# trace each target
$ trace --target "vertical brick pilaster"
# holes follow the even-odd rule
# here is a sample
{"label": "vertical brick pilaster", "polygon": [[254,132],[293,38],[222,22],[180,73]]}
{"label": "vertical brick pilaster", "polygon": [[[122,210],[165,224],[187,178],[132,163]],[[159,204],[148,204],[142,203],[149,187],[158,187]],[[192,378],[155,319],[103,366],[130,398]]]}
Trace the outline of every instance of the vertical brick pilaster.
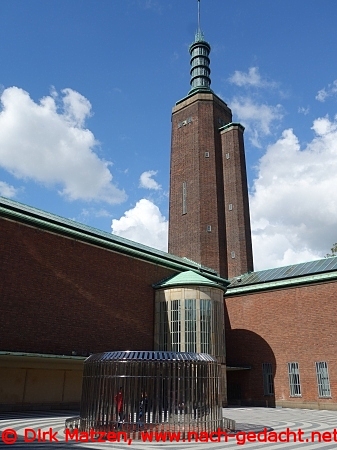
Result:
{"label": "vertical brick pilaster", "polygon": [[223,174],[226,230],[228,270],[228,277],[230,278],[253,270],[253,261],[250,220],[247,179],[243,135],[244,129],[241,124],[234,123],[230,123],[220,130],[222,145]]}

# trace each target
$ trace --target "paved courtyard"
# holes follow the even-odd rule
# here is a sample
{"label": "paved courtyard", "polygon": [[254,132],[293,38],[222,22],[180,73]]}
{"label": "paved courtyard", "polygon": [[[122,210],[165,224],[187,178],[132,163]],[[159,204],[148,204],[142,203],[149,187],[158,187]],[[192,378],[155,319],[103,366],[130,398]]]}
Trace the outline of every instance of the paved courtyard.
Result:
{"label": "paved courtyard", "polygon": [[[161,448],[165,447],[169,450],[187,447],[192,450],[197,450],[201,445],[203,449],[208,450],[212,448],[225,449],[246,448],[250,450],[259,449],[267,450],[286,449],[290,450],[303,449],[311,450],[320,449],[337,449],[337,430],[337,411],[325,411],[290,409],[240,408],[229,408],[224,410],[224,415],[237,421],[237,427],[242,431],[233,436],[227,437],[227,443],[222,435],[222,442],[147,442],[133,441],[129,443],[121,442],[64,442],[64,419],[77,413],[66,412],[58,413],[34,412],[0,414],[0,448],[12,448],[16,450],[23,449],[29,450],[36,449],[43,450],[47,449],[56,450],[69,448],[106,450],[111,449],[123,449],[130,448],[142,450]],[[13,432],[3,431],[10,429],[15,430],[17,437],[16,442],[12,444],[3,442],[14,436]],[[36,438],[33,442],[24,442],[25,429],[32,429],[25,433],[29,439],[33,439],[35,432]],[[40,430],[40,437],[45,430],[45,442],[37,442],[39,430]],[[50,428],[54,436],[59,442],[54,441],[50,442]],[[282,442],[264,442],[265,439],[273,441],[276,439]],[[248,431],[255,431],[247,435]],[[299,438],[303,441],[299,443]],[[311,442],[314,437],[315,442]]]}

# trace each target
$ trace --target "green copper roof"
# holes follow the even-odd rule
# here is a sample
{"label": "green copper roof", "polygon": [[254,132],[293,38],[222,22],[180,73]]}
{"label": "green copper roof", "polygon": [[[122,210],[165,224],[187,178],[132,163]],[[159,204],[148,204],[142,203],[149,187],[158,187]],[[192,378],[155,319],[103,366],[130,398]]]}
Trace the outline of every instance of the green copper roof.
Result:
{"label": "green copper roof", "polygon": [[188,286],[192,285],[196,286],[205,286],[222,289],[225,289],[225,287],[215,282],[210,280],[203,276],[195,272],[189,270],[178,274],[168,278],[152,286],[157,289],[162,288],[168,288],[178,286]]}
{"label": "green copper roof", "polygon": [[312,283],[322,281],[332,280],[337,278],[337,257],[332,257],[319,260],[265,270],[258,271],[249,273],[233,278],[228,288],[227,294],[236,294],[261,290]]}

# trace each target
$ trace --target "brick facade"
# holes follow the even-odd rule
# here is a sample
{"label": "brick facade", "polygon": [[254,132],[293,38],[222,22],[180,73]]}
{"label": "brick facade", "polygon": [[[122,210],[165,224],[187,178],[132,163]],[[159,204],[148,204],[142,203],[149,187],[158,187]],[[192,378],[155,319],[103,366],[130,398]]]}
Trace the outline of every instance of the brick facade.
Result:
{"label": "brick facade", "polygon": [[[169,238],[169,253],[187,257],[207,267],[212,268],[226,278],[253,270],[247,183],[243,141],[243,127],[233,126],[220,133],[219,129],[232,122],[232,113],[225,103],[211,92],[197,92],[177,104],[173,110],[172,121]],[[234,202],[235,207],[234,212],[228,210],[229,201]],[[230,154],[230,160],[226,159],[226,154]],[[235,252],[235,257],[230,256]]]}
{"label": "brick facade", "polygon": [[0,237],[1,269],[0,288],[2,321],[0,338],[1,350],[72,355],[72,352],[81,355],[109,350],[152,350],[154,343],[154,291],[151,285],[176,272],[169,269],[105,249],[43,230],[8,220],[0,219],[1,232]]}
{"label": "brick facade", "polygon": [[248,193],[243,133],[244,129],[240,124],[231,124],[221,129],[223,170],[224,188],[226,235],[227,244],[228,278],[229,278],[253,271],[253,260]]}
{"label": "brick facade", "polygon": [[[231,113],[227,106],[211,93],[197,93],[178,104],[173,110],[172,121],[171,165],[170,188],[169,252],[182,257],[187,257],[206,266],[214,269],[224,277],[227,273],[225,256],[226,252],[223,195],[221,140],[218,131],[219,123],[227,123],[231,121]],[[186,183],[186,211],[183,211],[183,183]]]}
{"label": "brick facade", "polygon": [[[266,406],[302,407],[306,408],[337,409],[337,358],[336,349],[337,333],[335,315],[336,308],[335,303],[336,281],[327,282],[251,293],[230,296],[226,298],[226,326],[227,366],[250,366],[251,370],[244,370],[228,373],[228,391],[233,400],[241,394],[240,404]],[[332,398],[319,398],[315,367],[315,362],[327,361]],[[288,362],[298,362],[301,386],[301,397],[290,397],[288,367]],[[263,389],[262,364],[270,362],[273,366],[275,396],[265,396]]]}

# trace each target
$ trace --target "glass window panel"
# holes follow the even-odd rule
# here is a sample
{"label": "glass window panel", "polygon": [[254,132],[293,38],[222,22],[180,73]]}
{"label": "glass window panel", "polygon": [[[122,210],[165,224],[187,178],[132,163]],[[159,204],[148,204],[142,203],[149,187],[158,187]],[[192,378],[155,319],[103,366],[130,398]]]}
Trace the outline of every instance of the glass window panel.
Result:
{"label": "glass window panel", "polygon": [[210,300],[205,299],[201,299],[200,302],[200,353],[211,353],[211,312],[212,304]]}
{"label": "glass window panel", "polygon": [[185,299],[185,352],[196,352],[196,299]]}
{"label": "glass window panel", "polygon": [[181,313],[180,300],[173,300],[171,303],[171,347],[172,351],[180,351],[181,341]]}
{"label": "glass window panel", "polygon": [[318,390],[319,397],[331,397],[330,383],[329,380],[328,369],[327,362],[316,362],[316,374],[317,378]]}
{"label": "glass window panel", "polygon": [[299,364],[296,362],[295,362],[288,363],[288,365],[289,385],[290,389],[290,396],[295,397],[301,396],[301,388],[300,381],[299,368]]}

